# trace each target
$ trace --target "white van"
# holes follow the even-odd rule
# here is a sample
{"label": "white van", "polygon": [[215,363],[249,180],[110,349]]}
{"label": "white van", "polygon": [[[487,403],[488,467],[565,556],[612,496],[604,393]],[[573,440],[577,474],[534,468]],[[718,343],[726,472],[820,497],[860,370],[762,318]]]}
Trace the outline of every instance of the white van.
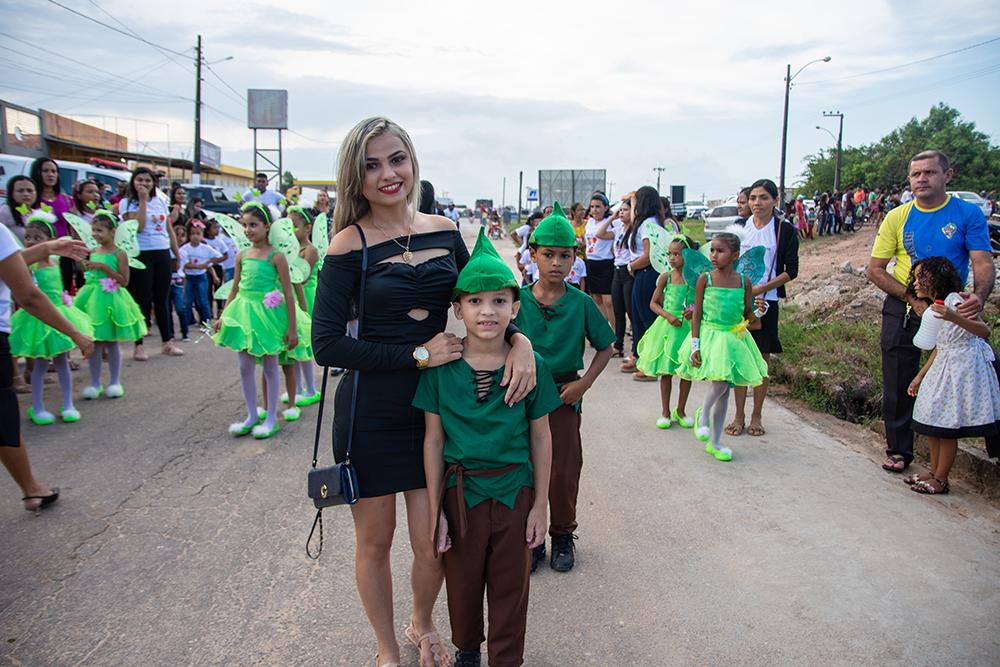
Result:
{"label": "white van", "polygon": [[[68,161],[56,160],[60,175],[60,190],[66,194],[71,194],[74,183],[91,178],[109,185],[111,194],[115,192],[119,181],[128,181],[131,175],[131,171],[111,169],[90,164]],[[35,158],[8,154],[0,154],[0,196],[6,196],[6,184],[11,177],[17,175],[30,175],[30,167]]]}

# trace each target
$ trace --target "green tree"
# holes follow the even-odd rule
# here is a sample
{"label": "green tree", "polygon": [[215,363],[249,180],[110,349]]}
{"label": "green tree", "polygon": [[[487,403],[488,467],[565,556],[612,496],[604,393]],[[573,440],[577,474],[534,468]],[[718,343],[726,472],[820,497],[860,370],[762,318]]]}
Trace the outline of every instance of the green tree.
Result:
{"label": "green tree", "polygon": [[[943,151],[951,160],[956,172],[949,188],[977,191],[989,190],[1000,186],[1000,147],[991,144],[988,134],[976,130],[974,123],[962,120],[959,111],[942,103],[931,108],[927,117],[920,119],[914,118],[874,143],[856,147],[844,147],[842,157],[841,186],[890,187],[905,183],[910,158],[922,150],[935,149]],[[806,158],[805,181],[800,191],[807,193],[833,190],[836,149],[825,149]]]}
{"label": "green tree", "polygon": [[295,181],[295,177],[291,172],[286,170],[283,174],[280,180],[280,189],[283,194],[289,189],[294,186]]}

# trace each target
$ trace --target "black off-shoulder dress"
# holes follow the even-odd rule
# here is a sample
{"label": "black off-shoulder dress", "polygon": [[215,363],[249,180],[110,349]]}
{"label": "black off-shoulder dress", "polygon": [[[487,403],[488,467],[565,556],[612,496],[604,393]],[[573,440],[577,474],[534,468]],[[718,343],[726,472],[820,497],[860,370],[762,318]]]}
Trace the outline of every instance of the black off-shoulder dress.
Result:
{"label": "black off-shoulder dress", "polygon": [[[468,262],[469,254],[459,231],[446,230],[415,235],[410,240],[410,250],[446,249],[449,253],[414,265],[386,260],[400,255],[400,247],[391,241],[369,245],[364,316],[358,340],[345,335],[360,285],[361,251],[353,251],[342,255],[326,256],[320,271],[312,321],[312,343],[316,361],[322,365],[349,369],[337,388],[334,401],[333,449],[338,462],[345,458],[354,372],[360,371],[356,420],[352,453],[362,497],[373,497],[426,487],[423,462],[424,414],[411,405],[419,378],[412,349],[444,331],[459,270]],[[420,322],[407,314],[414,309],[425,309],[430,315]]]}

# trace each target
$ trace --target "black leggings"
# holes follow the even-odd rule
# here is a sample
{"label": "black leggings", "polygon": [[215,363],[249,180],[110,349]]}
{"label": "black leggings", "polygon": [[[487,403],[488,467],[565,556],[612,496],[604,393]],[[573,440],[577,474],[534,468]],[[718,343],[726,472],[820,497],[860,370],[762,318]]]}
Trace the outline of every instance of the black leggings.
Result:
{"label": "black leggings", "polygon": [[629,274],[627,265],[614,266],[614,271],[611,290],[612,302],[615,321],[615,332],[616,336],[615,349],[619,351],[623,350],[626,327],[626,314],[630,322],[632,318],[632,297],[633,277]]}
{"label": "black leggings", "polygon": [[[154,314],[162,341],[166,343],[172,339],[171,314],[169,310],[169,300],[173,261],[168,250],[142,250],[137,258],[145,265],[145,269],[131,269],[128,289],[140,308],[148,327],[150,323],[151,310]],[[135,342],[141,344],[141,339]]]}

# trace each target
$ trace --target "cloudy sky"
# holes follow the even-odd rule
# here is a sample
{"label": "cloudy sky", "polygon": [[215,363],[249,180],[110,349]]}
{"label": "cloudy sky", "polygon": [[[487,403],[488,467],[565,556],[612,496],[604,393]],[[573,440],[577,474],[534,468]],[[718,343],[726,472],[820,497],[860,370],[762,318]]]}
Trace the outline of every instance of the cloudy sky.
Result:
{"label": "cloudy sky", "polygon": [[[993,0],[876,0],[670,3],[629,0],[618,2],[300,2],[264,3],[179,0],[141,5],[121,0],[8,0],[0,4],[0,98],[69,115],[127,134],[134,149],[166,152],[168,130],[172,154],[190,157],[193,131],[193,45],[200,32],[209,63],[223,59],[205,73],[203,138],[222,146],[224,163],[252,167],[252,133],[246,129],[246,88],[288,88],[291,133],[286,133],[284,165],[298,177],[333,178],[338,143],[353,124],[370,115],[387,115],[406,128],[414,139],[425,178],[461,203],[488,196],[499,202],[505,176],[507,203],[516,201],[518,170],[525,172],[525,185],[536,185],[538,168],[606,168],[612,196],[656,180],[652,167],[663,166],[662,185],[686,184],[689,199],[721,197],[758,177],[778,178],[785,64],[794,69],[829,54],[832,62],[812,64],[796,78],[791,95],[787,181],[795,183],[805,156],[834,143],[817,125],[836,131],[836,122],[822,117],[824,109],[845,112],[845,144],[868,143],[941,101],[954,106],[997,142],[1000,132],[1000,4]],[[120,33],[137,35],[182,55],[164,51]]]}

